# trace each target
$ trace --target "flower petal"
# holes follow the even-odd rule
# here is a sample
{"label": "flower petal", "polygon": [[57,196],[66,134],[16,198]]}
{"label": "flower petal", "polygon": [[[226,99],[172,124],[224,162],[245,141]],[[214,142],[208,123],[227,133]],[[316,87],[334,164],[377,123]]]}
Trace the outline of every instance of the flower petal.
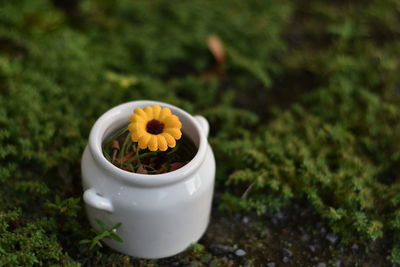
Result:
{"label": "flower petal", "polygon": [[140,137],[145,131],[145,127],[144,123],[138,122],[133,122],[128,125],[128,130],[131,132],[132,136],[132,140],[137,141]]}
{"label": "flower petal", "polygon": [[136,131],[131,134],[131,137],[132,141],[137,142],[139,141],[142,136],[148,134],[145,131],[140,129],[141,130]]}
{"label": "flower petal", "polygon": [[138,145],[139,143],[139,148],[144,149],[148,147],[148,144],[152,136],[153,135],[147,134],[143,135],[139,140]]}
{"label": "flower petal", "polygon": [[131,123],[128,125],[128,129],[131,134],[131,137],[132,141],[137,142],[140,136],[137,135],[137,123]]}
{"label": "flower petal", "polygon": [[147,114],[146,113],[143,109],[139,108],[136,108],[134,111],[135,114],[142,117],[146,119],[147,118]]}
{"label": "flower petal", "polygon": [[166,128],[179,128],[179,130],[182,126],[181,122],[180,122],[178,117],[175,115],[170,115],[170,116],[164,119],[163,121],[165,125]]}
{"label": "flower petal", "polygon": [[144,124],[142,123],[133,122],[128,125],[128,130],[131,132],[139,131],[140,130],[144,130],[145,128],[144,129]]}
{"label": "flower petal", "polygon": [[144,112],[147,114],[147,118],[150,120],[152,120],[154,118],[153,115],[153,108],[150,106],[148,106],[144,108]]}
{"label": "flower petal", "polygon": [[148,147],[150,151],[156,151],[158,148],[158,140],[156,135],[151,135],[151,138],[148,144]]}
{"label": "flower petal", "polygon": [[169,108],[162,108],[160,112],[159,117],[158,119],[162,121],[165,118],[171,115],[172,114]]}
{"label": "flower petal", "polygon": [[173,128],[165,128],[164,131],[166,133],[168,133],[173,137],[178,140],[179,139],[180,139],[182,134],[180,130],[181,129]]}
{"label": "flower petal", "polygon": [[167,141],[166,141],[164,136],[160,135],[157,135],[158,143],[158,148],[162,151],[166,151],[168,148]]}
{"label": "flower petal", "polygon": [[147,116],[146,114],[143,116],[137,114],[133,114],[130,118],[130,121],[133,122],[140,122],[145,123],[147,120]]}
{"label": "flower petal", "polygon": [[158,120],[159,118],[160,113],[161,111],[161,107],[159,105],[155,105],[152,107],[153,111],[153,119],[154,119]]}
{"label": "flower petal", "polygon": [[128,130],[131,132],[134,132],[136,129],[136,123],[132,123],[134,122],[130,123],[128,126]]}
{"label": "flower petal", "polygon": [[174,138],[168,133],[162,133],[161,135],[164,137],[168,145],[168,146],[172,148],[176,146],[176,142]]}

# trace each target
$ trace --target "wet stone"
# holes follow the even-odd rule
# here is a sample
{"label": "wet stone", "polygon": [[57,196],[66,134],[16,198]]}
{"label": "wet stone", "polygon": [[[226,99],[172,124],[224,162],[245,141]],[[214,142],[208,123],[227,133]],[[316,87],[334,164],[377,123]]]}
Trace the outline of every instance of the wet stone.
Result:
{"label": "wet stone", "polygon": [[235,249],[234,248],[230,246],[222,245],[214,244],[216,245],[210,245],[210,247],[209,248],[211,253],[215,255],[223,255],[228,254],[234,252]]}
{"label": "wet stone", "polygon": [[310,246],[307,246],[307,248],[310,252],[315,253],[317,250],[316,246],[312,245],[308,245]]}
{"label": "wet stone", "polygon": [[212,259],[212,255],[208,253],[206,254],[205,255],[201,257],[201,261],[207,263],[211,261]]}
{"label": "wet stone", "polygon": [[283,257],[282,260],[283,263],[289,263],[290,262],[290,258],[288,257]]}
{"label": "wet stone", "polygon": [[300,217],[304,217],[308,215],[308,211],[306,210],[305,210],[300,213]]}
{"label": "wet stone", "polygon": [[246,216],[244,217],[243,217],[242,221],[244,224],[248,224],[249,220],[250,219]]}
{"label": "wet stone", "polygon": [[341,265],[341,260],[336,260],[334,263],[335,266],[340,267]]}
{"label": "wet stone", "polygon": [[284,248],[282,251],[283,256],[286,257],[292,257],[293,256],[293,252],[291,250]]}
{"label": "wet stone", "polygon": [[280,212],[276,212],[278,213],[275,213],[274,217],[278,219],[279,220],[284,220],[286,216],[285,217],[284,213]]}
{"label": "wet stone", "polygon": [[359,250],[359,246],[357,244],[353,244],[351,247],[352,250],[355,251]]}
{"label": "wet stone", "polygon": [[276,263],[274,262],[270,262],[266,264],[266,267],[276,267]]}
{"label": "wet stone", "polygon": [[292,243],[287,241],[285,241],[283,242],[284,246],[289,247],[289,248],[292,247]]}
{"label": "wet stone", "polygon": [[246,252],[244,250],[240,249],[239,249],[235,251],[235,255],[239,257],[245,256],[246,254]]}
{"label": "wet stone", "polygon": [[306,234],[306,232],[303,227],[299,226],[301,227],[299,227],[296,229],[300,232],[298,233],[305,234]]}
{"label": "wet stone", "polygon": [[264,228],[260,233],[261,237],[264,238],[268,239],[271,238],[271,230],[270,232],[269,228]]}
{"label": "wet stone", "polygon": [[325,267],[328,266],[324,263],[318,263],[316,267]]}
{"label": "wet stone", "polygon": [[304,242],[306,242],[310,240],[310,236],[307,234],[305,234],[301,236],[301,240]]}
{"label": "wet stone", "polygon": [[331,244],[335,244],[338,240],[338,236],[332,233],[330,233],[326,235],[326,240],[328,240]]}
{"label": "wet stone", "polygon": [[373,241],[371,243],[370,241],[369,248],[371,251],[376,251],[377,249],[377,242]]}

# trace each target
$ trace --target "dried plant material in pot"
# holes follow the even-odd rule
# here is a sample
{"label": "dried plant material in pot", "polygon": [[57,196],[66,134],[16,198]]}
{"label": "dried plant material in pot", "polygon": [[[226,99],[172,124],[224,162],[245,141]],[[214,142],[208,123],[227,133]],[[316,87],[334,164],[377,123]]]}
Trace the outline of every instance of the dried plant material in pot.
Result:
{"label": "dried plant material in pot", "polygon": [[174,115],[169,108],[162,108],[158,105],[154,105],[143,108],[136,108],[133,115],[130,118],[131,123],[126,127],[119,130],[104,142],[103,147],[103,155],[114,165],[124,170],[136,173],[147,174],[160,174],[176,170],[184,166],[195,156],[197,149],[191,139],[181,132],[182,124],[178,116]]}

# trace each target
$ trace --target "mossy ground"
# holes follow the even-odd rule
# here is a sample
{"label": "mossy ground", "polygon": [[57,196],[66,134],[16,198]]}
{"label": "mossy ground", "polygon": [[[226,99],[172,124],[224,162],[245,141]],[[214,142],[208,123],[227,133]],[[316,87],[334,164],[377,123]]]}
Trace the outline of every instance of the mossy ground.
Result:
{"label": "mossy ground", "polygon": [[[24,0],[18,1],[4,0],[0,5],[0,265],[12,266],[87,265],[97,266],[244,265],[263,265],[270,263],[307,266],[322,263],[334,265],[339,259],[342,266],[390,266],[392,262],[400,263],[400,58],[400,4],[395,0],[339,1],[217,1],[199,0],[192,1]],[[81,198],[80,157],[92,125],[98,116],[115,105],[135,99],[154,99],[177,105],[191,113],[202,114],[211,122],[210,139],[218,162],[215,205],[209,231],[198,245],[175,257],[154,262],[135,259],[96,246],[92,249],[79,241],[94,238],[86,219]],[[218,36],[226,53],[224,63],[217,65],[206,43],[209,36]],[[235,245],[248,254],[235,257]],[[300,219],[302,209],[309,211]]]}

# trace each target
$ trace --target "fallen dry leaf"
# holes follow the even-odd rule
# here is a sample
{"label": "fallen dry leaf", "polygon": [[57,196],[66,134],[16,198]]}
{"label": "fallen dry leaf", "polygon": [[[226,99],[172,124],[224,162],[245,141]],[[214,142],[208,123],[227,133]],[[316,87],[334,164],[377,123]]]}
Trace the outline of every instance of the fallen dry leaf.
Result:
{"label": "fallen dry leaf", "polygon": [[148,174],[147,170],[142,166],[144,165],[140,165],[138,169],[137,168],[136,173],[143,174]]}
{"label": "fallen dry leaf", "polygon": [[170,171],[173,171],[178,169],[184,166],[185,164],[186,166],[186,162],[173,162],[175,163],[171,163],[170,166]]}
{"label": "fallen dry leaf", "polygon": [[164,173],[168,171],[168,167],[167,164],[163,163],[165,164],[162,164],[161,168],[158,169],[156,173],[156,174],[160,174]]}
{"label": "fallen dry leaf", "polygon": [[126,162],[132,159],[135,155],[135,153],[131,151],[132,152],[127,153],[122,159],[123,160],[117,159],[116,160],[117,162],[122,163]]}
{"label": "fallen dry leaf", "polygon": [[225,50],[223,46],[222,41],[215,35],[210,35],[207,40],[207,45],[210,51],[218,64],[222,64],[224,62],[225,58]]}

